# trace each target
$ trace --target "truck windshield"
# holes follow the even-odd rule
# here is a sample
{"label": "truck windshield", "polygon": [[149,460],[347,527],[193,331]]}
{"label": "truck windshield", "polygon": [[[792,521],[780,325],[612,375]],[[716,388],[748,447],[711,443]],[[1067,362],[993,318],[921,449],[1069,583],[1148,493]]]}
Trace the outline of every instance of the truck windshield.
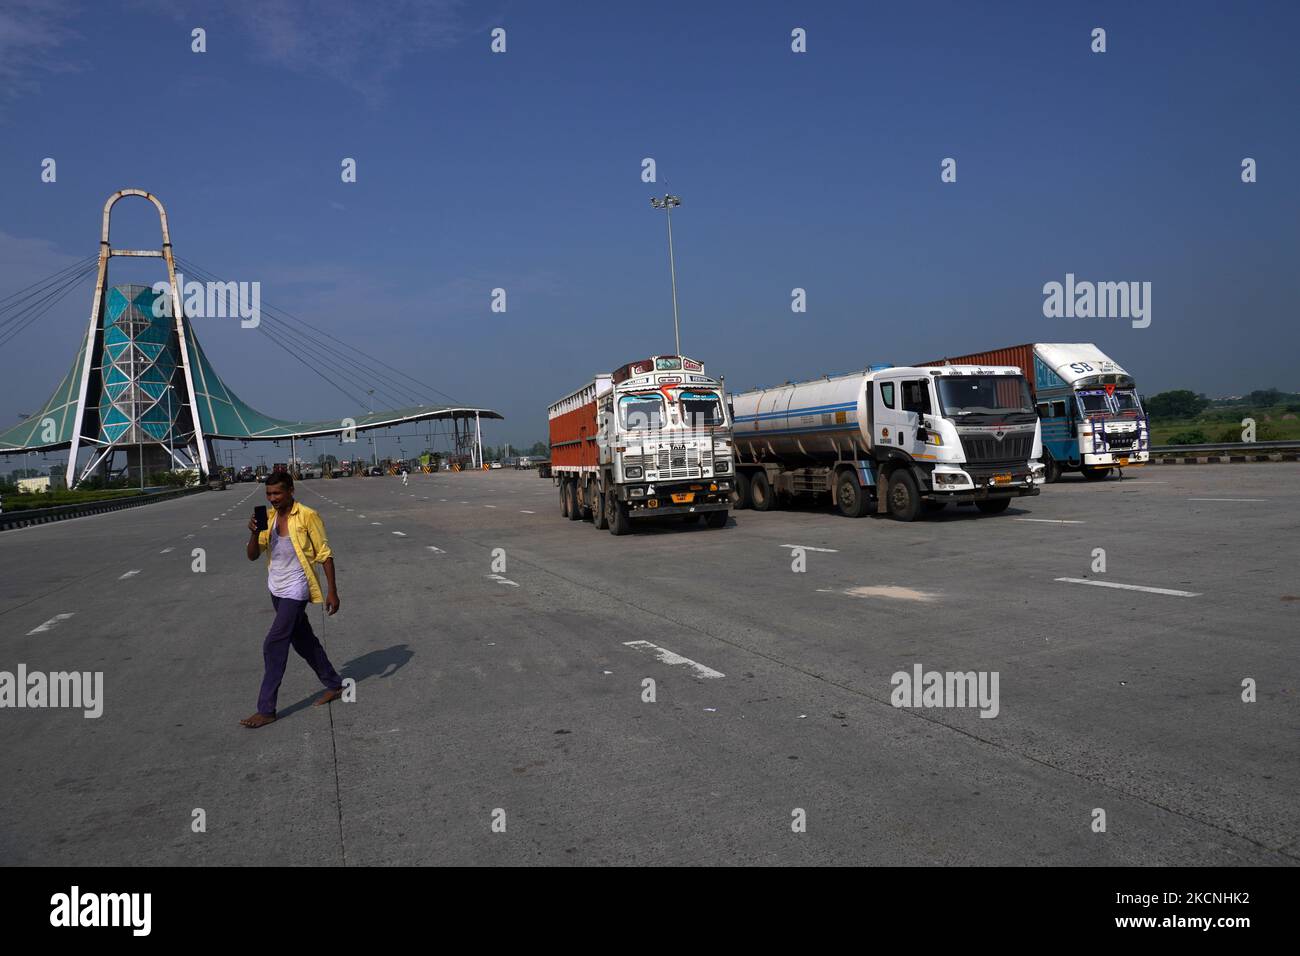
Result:
{"label": "truck windshield", "polygon": [[682,391],[678,396],[683,422],[687,427],[696,428],[722,425],[724,421],[720,400],[716,393],[701,391]]}
{"label": "truck windshield", "polygon": [[940,376],[935,379],[940,399],[946,415],[951,418],[969,415],[981,415],[1036,414],[1030,398],[1026,380],[1019,376]]}
{"label": "truck windshield", "polygon": [[1088,389],[1077,392],[1080,409],[1085,417],[1092,417],[1112,415],[1126,415],[1141,414],[1142,409],[1135,392],[1116,390],[1109,396],[1104,389]]}
{"label": "truck windshield", "polygon": [[662,429],[664,425],[664,405],[662,396],[655,394],[623,395],[619,400],[620,417],[623,427],[627,429]]}

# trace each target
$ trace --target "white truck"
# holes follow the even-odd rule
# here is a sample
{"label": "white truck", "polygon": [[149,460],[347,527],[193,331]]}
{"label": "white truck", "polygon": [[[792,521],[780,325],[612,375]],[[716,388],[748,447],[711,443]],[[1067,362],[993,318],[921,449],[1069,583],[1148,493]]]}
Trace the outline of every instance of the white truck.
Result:
{"label": "white truck", "polygon": [[734,477],[730,427],[720,383],[707,375],[701,362],[684,356],[666,355],[629,363],[611,373],[597,375],[591,382],[549,406],[550,472],[559,489],[562,514],[572,520],[586,519],[618,536],[630,532],[632,519],[678,515],[691,524],[703,517],[709,528],[725,527],[731,503]]}
{"label": "white truck", "polygon": [[940,511],[946,504],[970,502],[986,513],[1003,512],[1014,497],[1038,495],[1042,481],[1041,442],[1038,421],[1025,378],[1016,367],[967,365],[938,368],[874,366],[858,372],[744,392],[731,397],[736,463],[737,507],[768,511],[780,496],[827,495],[844,516],[859,517],[872,507],[899,520],[912,521],[923,511]]}

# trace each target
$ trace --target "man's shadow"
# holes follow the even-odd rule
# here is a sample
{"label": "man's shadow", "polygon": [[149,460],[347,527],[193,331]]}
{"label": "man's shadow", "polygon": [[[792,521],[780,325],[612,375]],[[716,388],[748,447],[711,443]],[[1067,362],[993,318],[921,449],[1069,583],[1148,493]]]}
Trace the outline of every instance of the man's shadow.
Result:
{"label": "man's shadow", "polygon": [[[398,644],[385,649],[372,651],[350,661],[340,670],[340,676],[346,679],[351,677],[358,685],[368,678],[387,678],[409,662],[415,656],[407,644]],[[310,707],[324,690],[316,691],[285,709],[279,711],[277,717],[284,718],[300,710]]]}

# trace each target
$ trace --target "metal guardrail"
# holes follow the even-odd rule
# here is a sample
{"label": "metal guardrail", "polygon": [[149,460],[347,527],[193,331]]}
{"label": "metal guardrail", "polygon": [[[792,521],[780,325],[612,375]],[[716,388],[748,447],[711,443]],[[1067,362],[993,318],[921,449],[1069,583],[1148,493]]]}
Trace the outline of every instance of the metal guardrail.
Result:
{"label": "metal guardrail", "polygon": [[1283,440],[1281,441],[1271,441],[1177,445],[1153,446],[1148,450],[1153,454],[1174,454],[1178,453],[1195,454],[1221,454],[1293,450],[1300,451],[1300,440]]}
{"label": "metal guardrail", "polygon": [[0,513],[0,531],[114,511],[172,499],[210,490],[206,484],[198,487],[151,493],[124,498],[113,498],[100,501],[63,505],[40,509],[30,509],[12,512]]}

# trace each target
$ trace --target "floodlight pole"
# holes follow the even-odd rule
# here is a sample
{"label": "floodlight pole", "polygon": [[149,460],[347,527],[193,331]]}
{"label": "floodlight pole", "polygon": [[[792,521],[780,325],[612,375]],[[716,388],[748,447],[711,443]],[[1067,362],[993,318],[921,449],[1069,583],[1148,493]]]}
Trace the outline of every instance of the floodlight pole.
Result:
{"label": "floodlight pole", "polygon": [[666,194],[663,199],[651,198],[652,207],[665,209],[667,213],[667,230],[673,305],[676,354],[681,355],[677,295],[675,277],[675,262],[673,248],[671,225],[671,209],[682,204],[679,197]]}

